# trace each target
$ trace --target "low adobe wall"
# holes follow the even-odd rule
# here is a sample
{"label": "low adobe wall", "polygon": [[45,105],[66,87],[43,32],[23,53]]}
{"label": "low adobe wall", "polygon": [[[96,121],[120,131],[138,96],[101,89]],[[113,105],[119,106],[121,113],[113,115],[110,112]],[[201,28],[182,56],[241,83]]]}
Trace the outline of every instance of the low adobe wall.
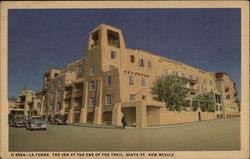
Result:
{"label": "low adobe wall", "polygon": [[[194,122],[198,122],[199,120],[199,113],[198,111],[194,112],[193,111],[189,112],[183,111],[179,112],[173,111],[175,112],[169,111],[165,108],[160,108],[162,109],[158,109],[158,112],[156,109],[151,111],[151,114],[149,111],[147,116],[148,116],[147,120],[148,122],[148,126],[159,125],[175,124],[179,123]],[[201,119],[202,121],[207,120],[211,120],[215,119],[215,114],[212,112],[200,112]]]}

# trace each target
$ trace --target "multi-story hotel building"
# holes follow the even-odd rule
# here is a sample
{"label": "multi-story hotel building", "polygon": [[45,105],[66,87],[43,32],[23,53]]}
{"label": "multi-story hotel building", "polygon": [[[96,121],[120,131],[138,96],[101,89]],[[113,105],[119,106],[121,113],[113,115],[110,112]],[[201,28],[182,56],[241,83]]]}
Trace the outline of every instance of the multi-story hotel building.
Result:
{"label": "multi-story hotel building", "polygon": [[[40,115],[46,116],[60,113],[68,115],[68,121],[71,123],[87,123],[121,125],[121,121],[122,113],[126,118],[129,125],[136,124],[137,127],[144,127],[154,125],[161,125],[174,123],[189,122],[203,120],[210,120],[220,118],[230,118],[240,116],[235,85],[226,73],[217,73],[209,72],[163,57],[142,50],[126,48],[122,32],[118,29],[104,24],[102,24],[89,33],[86,57],[77,60],[67,65],[62,69],[51,69],[44,74],[44,88],[40,95],[41,101],[41,110]],[[189,79],[185,87],[190,88],[189,96],[186,98],[191,106],[197,94],[202,94],[212,92],[214,95],[216,107],[214,112],[203,112],[199,109],[195,111],[188,109],[178,112],[171,112],[167,110],[164,102],[158,101],[156,96],[152,95],[151,88],[157,77],[163,75],[173,75]]]}

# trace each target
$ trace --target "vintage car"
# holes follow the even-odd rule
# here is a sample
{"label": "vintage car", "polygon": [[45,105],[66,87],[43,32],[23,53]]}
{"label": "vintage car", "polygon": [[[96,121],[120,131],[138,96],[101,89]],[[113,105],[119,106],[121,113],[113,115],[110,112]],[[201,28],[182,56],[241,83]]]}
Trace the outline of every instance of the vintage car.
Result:
{"label": "vintage car", "polygon": [[66,125],[67,123],[67,117],[68,119],[67,115],[56,114],[53,118],[52,123],[58,125]]}
{"label": "vintage car", "polygon": [[26,127],[27,129],[31,130],[38,129],[42,129],[46,130],[47,128],[47,122],[45,122],[42,116],[32,116],[27,120]]}
{"label": "vintage car", "polygon": [[25,127],[26,123],[25,117],[22,115],[10,115],[9,118],[9,123],[11,127]]}

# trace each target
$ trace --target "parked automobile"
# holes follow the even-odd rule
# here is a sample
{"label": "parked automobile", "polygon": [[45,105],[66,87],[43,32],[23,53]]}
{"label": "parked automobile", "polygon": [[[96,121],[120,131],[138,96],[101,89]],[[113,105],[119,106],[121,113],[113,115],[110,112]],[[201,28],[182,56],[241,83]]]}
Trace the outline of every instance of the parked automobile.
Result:
{"label": "parked automobile", "polygon": [[47,122],[44,121],[42,116],[32,116],[27,120],[26,127],[26,128],[30,130],[39,129],[45,129],[46,131],[47,127]]}
{"label": "parked automobile", "polygon": [[53,124],[60,125],[66,125],[67,123],[67,115],[56,114],[53,118]]}
{"label": "parked automobile", "polygon": [[12,128],[13,126],[16,127],[25,127],[26,123],[25,117],[22,115],[14,115],[10,114],[9,119],[9,123]]}

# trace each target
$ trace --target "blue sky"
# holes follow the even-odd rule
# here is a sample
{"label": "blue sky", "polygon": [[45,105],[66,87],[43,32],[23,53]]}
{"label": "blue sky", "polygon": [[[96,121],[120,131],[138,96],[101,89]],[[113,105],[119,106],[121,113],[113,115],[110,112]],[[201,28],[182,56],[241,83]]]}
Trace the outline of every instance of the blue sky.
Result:
{"label": "blue sky", "polygon": [[234,8],[220,9],[220,8],[215,9],[59,9],[28,9],[8,10],[8,79],[9,97],[18,96],[23,87],[27,87],[33,90],[38,91],[42,89],[43,81],[43,73],[51,68],[62,68],[67,64],[79,58],[85,57],[88,33],[102,23],[103,23],[122,29],[126,44],[126,47],[139,49],[154,53],[171,59],[176,60],[201,69],[212,72],[225,72],[229,74],[232,80],[236,82],[237,90],[240,95],[240,65],[241,51],[240,47],[241,43],[240,33],[241,24],[240,9]]}

